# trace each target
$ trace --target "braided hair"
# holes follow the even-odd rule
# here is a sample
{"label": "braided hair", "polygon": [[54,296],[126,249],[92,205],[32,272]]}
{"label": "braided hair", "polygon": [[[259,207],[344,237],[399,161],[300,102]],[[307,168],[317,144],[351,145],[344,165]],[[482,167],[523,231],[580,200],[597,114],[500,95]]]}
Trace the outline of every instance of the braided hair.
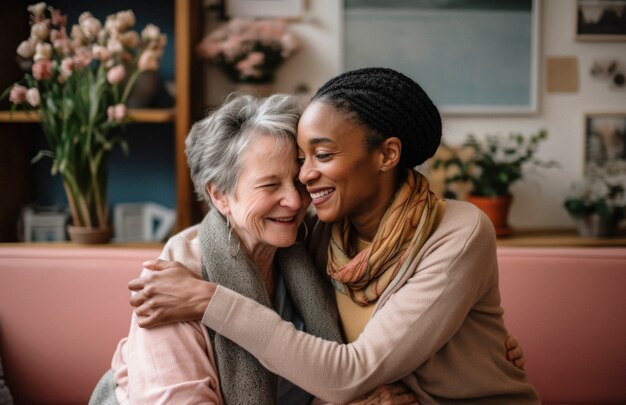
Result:
{"label": "braided hair", "polygon": [[425,92],[415,81],[396,71],[386,68],[363,68],[344,73],[328,81],[316,92],[311,101],[319,101],[332,106],[348,114],[358,124],[367,130],[365,143],[370,151],[379,146],[385,139],[395,136],[402,142],[402,150],[399,164],[400,168],[411,168],[422,163],[435,153],[440,142],[442,133],[442,126],[439,111]]}

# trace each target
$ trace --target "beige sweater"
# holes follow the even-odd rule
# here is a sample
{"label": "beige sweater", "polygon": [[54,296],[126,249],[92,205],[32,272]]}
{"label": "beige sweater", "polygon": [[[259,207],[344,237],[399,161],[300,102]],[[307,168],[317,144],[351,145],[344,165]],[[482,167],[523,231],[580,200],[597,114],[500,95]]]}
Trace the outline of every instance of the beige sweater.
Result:
{"label": "beige sweater", "polygon": [[[507,335],[502,316],[499,291],[495,236],[491,223],[478,209],[469,203],[449,201],[439,226],[420,251],[405,278],[392,283],[378,301],[373,315],[358,339],[348,345],[331,342],[298,331],[274,312],[223,287],[218,288],[205,313],[203,323],[247,349],[270,370],[289,379],[319,397],[334,403],[344,403],[381,385],[401,379],[417,393],[420,404],[540,404],[534,389],[525,381],[525,373],[506,360],[504,344]],[[321,226],[313,236],[319,240],[316,258],[319,268],[325,259],[328,226]]]}

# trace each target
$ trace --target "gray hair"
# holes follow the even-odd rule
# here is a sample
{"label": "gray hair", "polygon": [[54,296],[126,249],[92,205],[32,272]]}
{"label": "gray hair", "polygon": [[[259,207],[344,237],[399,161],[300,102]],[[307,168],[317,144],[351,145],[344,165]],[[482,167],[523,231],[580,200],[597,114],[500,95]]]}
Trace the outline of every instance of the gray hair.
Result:
{"label": "gray hair", "polygon": [[301,111],[300,103],[295,96],[277,94],[263,99],[245,95],[230,95],[223,105],[206,117],[193,125],[185,142],[187,161],[194,187],[199,199],[210,203],[211,199],[207,191],[207,186],[212,183],[218,191],[227,194],[234,191],[242,168],[241,157],[253,140],[262,135],[267,135],[284,139],[294,145],[297,125]]}

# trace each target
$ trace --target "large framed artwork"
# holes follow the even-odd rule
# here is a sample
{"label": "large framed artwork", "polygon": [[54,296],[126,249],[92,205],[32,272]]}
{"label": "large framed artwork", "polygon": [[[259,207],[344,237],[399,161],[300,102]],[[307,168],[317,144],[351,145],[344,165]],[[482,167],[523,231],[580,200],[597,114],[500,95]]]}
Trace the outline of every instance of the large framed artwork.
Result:
{"label": "large framed artwork", "polygon": [[576,39],[580,41],[626,41],[626,0],[577,0],[576,13]]}
{"label": "large framed artwork", "polygon": [[403,72],[421,84],[444,114],[458,115],[477,114],[530,114],[537,113],[539,20],[540,0],[345,0],[343,65],[346,70],[368,66],[387,66]]}
{"label": "large framed artwork", "polygon": [[231,18],[236,17],[259,18],[281,18],[296,19],[302,16],[304,4],[304,0],[224,0],[226,3],[226,15]]}
{"label": "large framed artwork", "polygon": [[626,175],[626,111],[618,112],[586,113],[584,117],[585,139],[585,168],[590,165],[602,167],[611,175]]}

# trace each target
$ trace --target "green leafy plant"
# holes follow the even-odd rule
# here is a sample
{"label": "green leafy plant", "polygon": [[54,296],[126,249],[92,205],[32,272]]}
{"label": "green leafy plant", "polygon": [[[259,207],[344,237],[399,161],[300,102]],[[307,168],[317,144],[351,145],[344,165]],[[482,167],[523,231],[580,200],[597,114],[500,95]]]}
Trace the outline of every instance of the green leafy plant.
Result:
{"label": "green leafy plant", "polygon": [[459,151],[445,144],[441,146],[448,150],[450,156],[445,158],[435,158],[432,165],[433,170],[442,168],[446,171],[445,182],[446,187],[445,196],[449,198],[456,198],[455,193],[450,189],[450,185],[457,183],[471,183],[470,195],[496,197],[510,194],[510,186],[515,182],[523,178],[525,168],[532,165],[546,168],[558,166],[556,162],[539,160],[535,156],[538,151],[539,144],[547,138],[547,131],[541,130],[535,134],[525,138],[522,134],[513,133],[506,136],[488,135],[481,141],[474,135],[470,134]]}
{"label": "green leafy plant", "polygon": [[104,25],[89,12],[82,13],[77,23],[67,32],[67,16],[43,2],[29,6],[31,30],[30,37],[22,42],[17,49],[18,58],[27,68],[23,78],[5,91],[1,98],[8,96],[14,112],[17,108],[38,114],[48,148],[40,152],[33,160],[37,161],[43,157],[52,159],[51,175],[61,174],[71,213],[74,226],[97,227],[108,227],[107,172],[108,156],[113,147],[118,144],[127,149],[121,134],[121,128],[128,121],[126,102],[141,71],[158,69],[166,38],[155,25],[149,24],[140,35],[132,29],[135,23],[135,16],[131,10],[121,11],[108,17]]}
{"label": "green leafy plant", "polygon": [[591,165],[586,169],[584,178],[572,183],[569,191],[564,203],[564,207],[573,218],[580,219],[595,214],[604,219],[617,223],[625,217],[626,213],[626,180],[624,175],[609,175],[605,168],[597,166]]}

